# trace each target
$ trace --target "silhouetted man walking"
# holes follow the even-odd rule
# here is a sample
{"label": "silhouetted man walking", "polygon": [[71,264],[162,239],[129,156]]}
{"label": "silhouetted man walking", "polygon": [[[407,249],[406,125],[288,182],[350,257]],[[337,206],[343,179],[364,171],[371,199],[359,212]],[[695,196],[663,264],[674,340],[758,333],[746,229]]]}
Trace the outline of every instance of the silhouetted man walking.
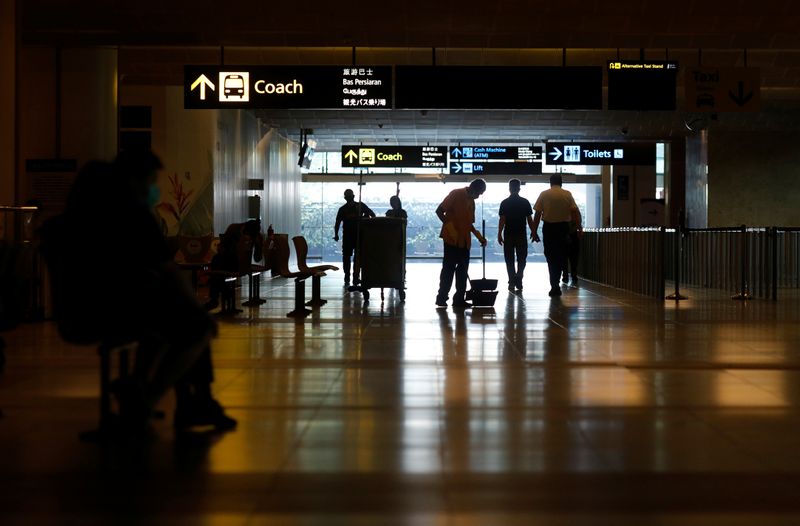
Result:
{"label": "silhouetted man walking", "polygon": [[334,228],[335,230],[334,240],[339,242],[339,225],[343,223],[342,248],[342,258],[345,275],[344,281],[347,286],[350,282],[351,257],[355,254],[355,266],[353,274],[353,283],[358,285],[359,279],[358,254],[356,245],[357,241],[358,220],[365,218],[374,218],[375,214],[369,207],[360,202],[356,202],[354,194],[350,188],[344,191],[344,196],[346,203],[338,211]]}
{"label": "silhouetted man walking", "polygon": [[508,291],[523,290],[522,282],[528,251],[528,245],[526,231],[526,221],[531,230],[531,240],[535,231],[532,216],[533,212],[529,201],[519,195],[521,186],[521,182],[517,179],[512,179],[509,183],[510,196],[501,202],[499,210],[498,243],[504,247],[504,258],[506,263],[508,278]]}
{"label": "silhouetted man walking", "polygon": [[543,234],[544,251],[548,266],[551,289],[548,294],[552,297],[562,295],[559,285],[559,279],[565,263],[569,231],[570,220],[575,221],[578,232],[582,232],[581,217],[571,192],[562,189],[562,178],[560,174],[555,174],[550,177],[551,188],[541,193],[534,206],[535,213],[532,238],[534,242],[539,242],[538,227],[540,221],[544,219]]}

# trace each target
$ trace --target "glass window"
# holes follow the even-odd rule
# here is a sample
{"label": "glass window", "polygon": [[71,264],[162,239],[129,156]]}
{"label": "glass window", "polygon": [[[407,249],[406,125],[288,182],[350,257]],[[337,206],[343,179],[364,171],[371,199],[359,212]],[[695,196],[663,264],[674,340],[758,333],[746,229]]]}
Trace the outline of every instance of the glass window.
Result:
{"label": "glass window", "polygon": [[[442,256],[442,243],[439,237],[441,224],[435,213],[437,207],[450,191],[464,187],[465,183],[414,182],[401,184],[399,196],[408,215],[407,236],[407,257],[412,258],[438,258]],[[340,243],[333,241],[333,229],[338,208],[344,204],[343,194],[346,189],[352,189],[359,197],[359,188],[356,182],[307,183],[302,183],[302,231],[309,244],[309,257],[332,261],[340,260]],[[498,213],[500,202],[508,196],[507,182],[488,183],[486,193],[476,201],[476,228],[481,229],[482,220],[486,219],[487,261],[503,261],[503,249],[497,242]],[[599,226],[600,206],[596,198],[600,193],[600,184],[565,184],[564,188],[572,192],[584,220],[584,226],[590,227]],[[389,198],[396,194],[397,185],[391,182],[369,182],[361,187],[361,201],[371,208],[378,216],[384,216],[389,207]],[[539,194],[550,187],[545,183],[530,183],[523,186],[521,195],[529,200],[533,206]],[[529,250],[531,260],[543,258],[541,244],[531,244]],[[481,251],[478,242],[473,242],[472,257],[481,257]]]}

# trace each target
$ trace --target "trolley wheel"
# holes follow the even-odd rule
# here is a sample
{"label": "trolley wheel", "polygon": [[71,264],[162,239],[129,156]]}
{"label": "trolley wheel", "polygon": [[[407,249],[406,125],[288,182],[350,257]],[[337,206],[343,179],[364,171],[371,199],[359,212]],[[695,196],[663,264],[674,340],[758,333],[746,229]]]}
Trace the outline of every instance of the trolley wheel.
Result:
{"label": "trolley wheel", "polygon": [[368,289],[364,289],[363,292],[363,298],[365,301],[369,301],[370,295],[369,291]]}
{"label": "trolley wheel", "polygon": [[398,289],[399,297],[402,303],[403,302],[404,302],[406,298],[406,293],[404,289]]}

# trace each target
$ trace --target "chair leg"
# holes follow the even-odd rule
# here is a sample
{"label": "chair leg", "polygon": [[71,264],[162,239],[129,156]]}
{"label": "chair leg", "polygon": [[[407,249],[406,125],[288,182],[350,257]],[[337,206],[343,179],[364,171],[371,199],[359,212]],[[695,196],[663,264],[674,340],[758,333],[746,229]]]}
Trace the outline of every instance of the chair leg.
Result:
{"label": "chair leg", "polygon": [[249,299],[241,304],[245,306],[259,306],[265,303],[265,300],[260,298],[260,272],[254,272],[250,274],[249,281]]}
{"label": "chair leg", "polygon": [[231,278],[225,280],[222,292],[222,307],[221,314],[237,314],[243,311],[235,307],[235,279],[229,279]]}
{"label": "chair leg", "polygon": [[311,314],[311,310],[305,308],[305,279],[296,278],[295,281],[295,301],[294,310],[288,313],[286,317],[304,318]]}
{"label": "chair leg", "polygon": [[304,305],[315,307],[320,307],[326,304],[328,301],[321,298],[321,274],[316,274],[312,276],[312,299]]}

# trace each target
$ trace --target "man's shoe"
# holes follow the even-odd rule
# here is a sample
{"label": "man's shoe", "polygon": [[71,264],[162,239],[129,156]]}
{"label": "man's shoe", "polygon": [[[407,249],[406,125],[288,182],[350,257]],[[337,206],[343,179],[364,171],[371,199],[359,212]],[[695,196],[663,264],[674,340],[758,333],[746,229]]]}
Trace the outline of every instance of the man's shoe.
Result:
{"label": "man's shoe", "polygon": [[565,272],[562,277],[562,282],[566,284],[567,283],[569,283],[569,274]]}
{"label": "man's shoe", "polygon": [[562,295],[560,288],[553,288],[549,291],[548,295],[551,297],[558,297]]}
{"label": "man's shoe", "polygon": [[515,288],[516,287],[512,284],[510,284],[508,285],[508,289],[510,292],[514,292]]}
{"label": "man's shoe", "polygon": [[577,287],[578,285],[578,279],[575,275],[574,277],[573,275],[571,283],[571,287]]}
{"label": "man's shoe", "polygon": [[436,299],[436,307],[439,308],[446,308],[447,306],[447,301],[445,300]]}
{"label": "man's shoe", "polygon": [[472,304],[466,301],[454,301],[453,304],[453,308],[463,309],[472,308]]}
{"label": "man's shoe", "polygon": [[234,429],[237,425],[237,421],[227,415],[221,405],[215,400],[212,399],[205,402],[185,408],[180,408],[176,410],[173,423],[176,430],[185,431],[193,427],[210,426],[214,427],[217,431],[226,431]]}

